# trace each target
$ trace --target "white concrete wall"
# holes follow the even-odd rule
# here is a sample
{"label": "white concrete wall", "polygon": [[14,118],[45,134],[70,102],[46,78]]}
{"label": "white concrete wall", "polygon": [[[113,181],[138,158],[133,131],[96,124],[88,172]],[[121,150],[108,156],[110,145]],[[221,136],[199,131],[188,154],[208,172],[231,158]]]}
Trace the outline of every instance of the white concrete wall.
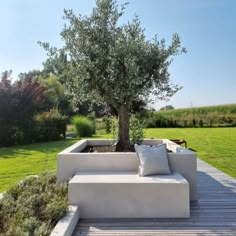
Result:
{"label": "white concrete wall", "polygon": [[50,235],[51,236],[71,236],[79,220],[79,208],[78,204],[76,205],[69,205],[68,210],[68,211],[65,217],[60,220],[56,225]]}
{"label": "white concrete wall", "polygon": [[[138,172],[138,165],[139,167],[138,159],[135,153],[113,153],[115,152],[107,153],[75,153],[75,149],[81,151],[87,145],[109,145],[111,142],[111,140],[81,140],[75,144],[58,154],[57,169],[57,178],[59,182],[67,181],[79,171],[102,171],[100,172],[109,171],[134,171]],[[174,153],[168,153],[168,158],[170,167],[172,171],[176,171],[182,174],[186,178],[190,185],[190,200],[197,200],[197,168],[196,155],[194,152],[184,149],[179,146],[168,140],[145,140],[144,144],[154,145],[159,144],[163,142],[166,143],[168,148],[174,151]]]}
{"label": "white concrete wall", "polygon": [[57,161],[57,176],[58,182],[68,181],[69,179],[79,171],[102,171],[100,172],[109,171],[138,171],[138,161],[137,157],[135,153],[118,153],[111,152],[113,153],[76,153],[58,154]]}
{"label": "white concrete wall", "polygon": [[172,153],[168,153],[168,157],[170,169],[173,171],[181,173],[185,179],[189,182],[190,186],[190,200],[196,200],[198,199],[197,186],[197,164],[196,157],[195,153],[188,154],[180,153],[182,154]]}

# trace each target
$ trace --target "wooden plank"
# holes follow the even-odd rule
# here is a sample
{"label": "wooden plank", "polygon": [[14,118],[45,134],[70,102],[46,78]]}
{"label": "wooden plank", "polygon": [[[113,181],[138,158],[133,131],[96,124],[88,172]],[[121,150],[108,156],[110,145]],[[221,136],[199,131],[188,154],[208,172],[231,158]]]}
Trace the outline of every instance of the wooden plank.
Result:
{"label": "wooden plank", "polygon": [[189,219],[89,219],[81,220],[78,224],[74,232],[73,236],[101,236],[99,235],[110,236],[125,235],[129,236],[138,235],[181,235],[186,236],[191,235],[224,235],[231,236],[236,235],[236,180],[204,162],[198,159],[198,179],[199,201],[191,202],[191,215]]}

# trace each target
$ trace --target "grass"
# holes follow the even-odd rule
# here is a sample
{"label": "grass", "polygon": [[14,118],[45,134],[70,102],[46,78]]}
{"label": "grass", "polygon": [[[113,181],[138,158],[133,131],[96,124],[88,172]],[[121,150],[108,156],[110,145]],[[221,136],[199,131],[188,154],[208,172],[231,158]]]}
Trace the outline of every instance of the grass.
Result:
{"label": "grass", "polygon": [[59,152],[69,146],[73,144],[76,140],[71,139],[67,140],[54,141],[46,143],[41,143],[26,145],[3,148],[0,148],[0,192],[4,191],[12,185],[17,182],[25,178],[26,176],[38,174],[44,171],[56,171],[56,157]]}
{"label": "grass", "polygon": [[[196,150],[199,158],[211,164],[222,171],[236,178],[236,128],[170,128],[162,129],[158,129],[147,129],[145,132],[145,138],[157,138],[180,139],[185,139],[190,147]],[[29,175],[38,174],[46,170],[56,171],[56,156],[58,152],[73,144],[76,140],[62,140],[59,141],[12,147],[0,149],[0,192],[8,189],[11,185]],[[102,129],[92,138],[112,138],[112,135],[107,135]]]}
{"label": "grass", "polygon": [[149,129],[146,133],[146,137],[156,137],[172,139],[178,138],[187,140],[188,146],[196,150],[197,150],[197,156],[201,159],[205,161],[231,176],[236,177],[236,128],[190,128],[184,129]]}
{"label": "grass", "polygon": [[[184,139],[187,141],[188,146],[196,150],[199,158],[205,161],[231,176],[236,177],[236,128],[155,128],[151,129],[146,129],[145,134],[145,138],[151,138]],[[102,130],[101,135],[97,134],[96,138],[106,138],[111,137],[103,132]]]}

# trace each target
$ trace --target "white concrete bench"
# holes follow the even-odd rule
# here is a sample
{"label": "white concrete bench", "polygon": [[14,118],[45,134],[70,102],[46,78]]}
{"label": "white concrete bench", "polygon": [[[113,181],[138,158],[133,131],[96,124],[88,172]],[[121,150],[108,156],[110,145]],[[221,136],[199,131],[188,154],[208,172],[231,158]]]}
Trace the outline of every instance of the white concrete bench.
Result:
{"label": "white concrete bench", "polygon": [[[58,182],[62,182],[67,181],[72,177],[78,172],[82,171],[82,172],[86,171],[105,172],[110,171],[114,172],[121,171],[127,171],[138,172],[139,164],[137,156],[135,152],[121,153],[117,152],[109,153],[83,153],[80,151],[88,145],[109,145],[111,142],[111,140],[82,140],[58,154],[57,165],[57,178]],[[190,186],[190,200],[194,200],[194,201],[198,199],[197,188],[197,168],[196,153],[182,148],[178,145],[168,140],[144,140],[144,145],[157,145],[161,143],[166,143],[168,149],[172,151],[171,153],[168,153],[168,159],[171,171],[180,173],[188,182]]]}
{"label": "white concrete bench", "polygon": [[69,204],[79,205],[80,211],[80,218],[185,218],[189,217],[190,213],[189,184],[183,176],[177,172],[170,175],[164,175],[143,177],[139,177],[136,172],[96,172],[79,172],[69,181]]}

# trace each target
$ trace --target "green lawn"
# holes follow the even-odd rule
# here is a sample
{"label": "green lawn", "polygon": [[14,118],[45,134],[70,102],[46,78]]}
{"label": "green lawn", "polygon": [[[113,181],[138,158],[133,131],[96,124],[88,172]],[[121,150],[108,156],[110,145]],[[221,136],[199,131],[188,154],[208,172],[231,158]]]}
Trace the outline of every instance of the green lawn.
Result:
{"label": "green lawn", "polygon": [[197,156],[201,159],[209,163],[224,172],[231,176],[236,177],[236,128],[187,128],[183,129],[149,129],[146,133],[146,137],[156,137],[172,139],[178,138],[187,140],[188,146],[196,150],[197,150]]}
{"label": "green lawn", "polygon": [[71,145],[76,141],[74,140],[62,140],[60,141],[54,141],[46,143],[41,143],[4,148],[0,148],[0,192],[4,191],[11,185],[29,175],[35,175],[47,170],[54,171],[56,170],[56,156],[58,152]]}
{"label": "green lawn", "polygon": [[[196,150],[197,150],[197,156],[201,159],[211,164],[217,168],[230,175],[236,178],[236,128],[160,128],[156,129],[147,129],[145,132],[145,138],[156,138],[179,139],[186,139],[188,146]],[[110,136],[103,134],[101,135],[97,135],[97,138],[108,137]]]}
{"label": "green lawn", "polygon": [[[188,146],[196,150],[198,157],[206,161],[219,169],[236,178],[236,128],[189,128],[179,129],[146,129],[145,134],[146,138],[157,138],[180,139],[184,139],[188,142]],[[57,153],[74,143],[77,140],[64,140],[52,142],[4,148],[0,148],[0,192],[6,190],[9,186],[25,177],[25,176],[39,173],[46,170],[50,170],[55,171],[56,167],[56,157]],[[94,138],[111,138],[111,135],[107,135],[103,132],[99,132]]]}

